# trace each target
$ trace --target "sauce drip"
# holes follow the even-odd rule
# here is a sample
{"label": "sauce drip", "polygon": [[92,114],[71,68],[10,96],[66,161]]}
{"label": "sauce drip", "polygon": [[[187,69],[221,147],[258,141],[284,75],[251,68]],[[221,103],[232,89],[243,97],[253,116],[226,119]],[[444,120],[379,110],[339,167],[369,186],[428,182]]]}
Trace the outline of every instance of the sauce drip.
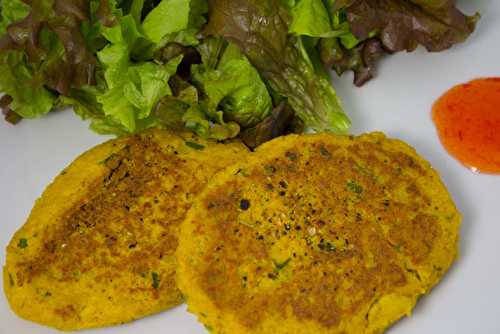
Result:
{"label": "sauce drip", "polygon": [[450,154],[465,165],[475,171],[489,173],[500,174],[500,78],[485,78],[474,80],[468,83],[455,86],[438,99],[434,105],[432,114],[441,142]]}

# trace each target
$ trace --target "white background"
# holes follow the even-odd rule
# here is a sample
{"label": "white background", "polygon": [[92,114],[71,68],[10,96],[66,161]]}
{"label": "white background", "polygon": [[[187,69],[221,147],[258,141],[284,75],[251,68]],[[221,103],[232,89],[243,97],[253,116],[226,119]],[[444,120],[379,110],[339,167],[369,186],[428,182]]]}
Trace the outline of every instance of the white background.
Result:
{"label": "white background", "polygon": [[[468,13],[481,10],[482,18],[475,34],[464,44],[442,53],[428,54],[420,49],[411,54],[402,53],[384,59],[378,69],[378,77],[360,89],[351,84],[352,77],[347,75],[333,82],[353,123],[353,133],[359,133],[376,130],[384,131],[390,136],[402,139],[415,147],[441,174],[463,216],[461,247],[461,256],[439,286],[428,296],[421,299],[412,316],[397,323],[389,332],[393,334],[471,334],[499,334],[500,328],[500,176],[477,175],[464,168],[446,153],[438,139],[430,115],[432,103],[451,86],[477,77],[500,76],[500,0],[461,0],[458,5]],[[107,138],[89,132],[87,125],[70,112],[66,111],[52,114],[39,120],[23,121],[15,127],[0,121],[0,262],[5,263],[5,249],[12,235],[24,222],[35,200],[58,172],[82,152]],[[105,329],[85,331],[87,333],[149,333],[200,334],[206,331],[181,307],[126,325]],[[56,333],[57,331],[19,319],[10,310],[4,295],[0,292],[0,334]]]}

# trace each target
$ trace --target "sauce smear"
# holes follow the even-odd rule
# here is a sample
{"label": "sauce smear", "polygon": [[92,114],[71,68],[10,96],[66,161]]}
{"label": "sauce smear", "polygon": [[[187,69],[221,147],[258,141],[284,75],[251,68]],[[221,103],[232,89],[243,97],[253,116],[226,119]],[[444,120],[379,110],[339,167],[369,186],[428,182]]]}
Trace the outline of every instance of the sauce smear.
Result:
{"label": "sauce smear", "polygon": [[441,142],[450,154],[474,171],[489,173],[500,174],[500,78],[486,78],[475,80],[468,83],[455,86],[438,99],[434,105],[432,114]]}

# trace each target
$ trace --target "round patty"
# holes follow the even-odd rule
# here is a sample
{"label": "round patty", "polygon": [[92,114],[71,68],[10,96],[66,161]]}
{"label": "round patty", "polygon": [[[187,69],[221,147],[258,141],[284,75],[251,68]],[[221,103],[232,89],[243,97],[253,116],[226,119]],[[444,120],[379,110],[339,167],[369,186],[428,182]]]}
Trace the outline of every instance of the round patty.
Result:
{"label": "round patty", "polygon": [[326,134],[281,137],[263,145],[245,162],[237,163],[217,175],[195,202],[181,228],[178,251],[178,285],[186,298],[189,308],[211,332],[219,334],[248,333],[270,334],[289,333],[338,333],[346,334],[379,333],[404,315],[409,315],[419,296],[428,292],[446,272],[456,256],[460,215],[436,171],[409,146],[401,141],[388,139],[380,132],[356,137],[342,137]]}
{"label": "round patty", "polygon": [[195,138],[188,134],[179,134],[158,130],[152,130],[140,134],[106,142],[83,154],[60,174],[37,201],[26,224],[16,232],[7,248],[7,258],[4,270],[4,289],[12,309],[23,318],[64,330],[72,330],[123,323],[170,308],[183,302],[175,281],[177,236],[179,227],[192,203],[194,196],[199,193],[215,172],[240,159],[248,150],[239,142],[220,144]]}

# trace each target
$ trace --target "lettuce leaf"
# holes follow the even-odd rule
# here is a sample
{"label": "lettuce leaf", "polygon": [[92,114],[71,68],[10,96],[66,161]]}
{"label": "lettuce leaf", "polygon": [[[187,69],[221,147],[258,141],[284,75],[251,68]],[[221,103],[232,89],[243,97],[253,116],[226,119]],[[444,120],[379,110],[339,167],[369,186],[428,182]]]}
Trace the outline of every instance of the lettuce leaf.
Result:
{"label": "lettuce leaf", "polygon": [[304,128],[293,129],[294,112],[287,103],[281,102],[277,107],[272,110],[271,114],[262,121],[253,127],[243,131],[240,136],[242,140],[249,148],[254,149],[260,145],[287,132],[295,132],[301,133]]}
{"label": "lettuce leaf", "polygon": [[458,10],[454,0],[387,0],[383,1],[373,0],[339,0],[333,5],[344,8],[353,33],[357,38],[363,40],[369,38],[374,31],[388,52],[413,51],[418,45],[422,45],[429,51],[441,51],[447,49],[456,44],[464,41],[474,30],[478,15],[468,17]]}
{"label": "lettuce leaf", "polygon": [[228,43],[222,38],[207,38],[197,48],[201,57],[201,64],[192,64],[190,82],[183,80],[179,75],[171,79],[174,95],[162,98],[156,112],[164,125],[169,127],[178,128],[185,127],[203,137],[221,140],[237,136],[240,132],[240,127],[247,128],[255,125],[263,120],[270,112],[272,108],[272,101],[266,86],[260,77],[258,72],[236,46]]}
{"label": "lettuce leaf", "polygon": [[44,88],[42,83],[39,82],[27,62],[26,56],[21,51],[9,51],[0,54],[0,90],[10,96],[11,100],[7,106],[18,115],[24,118],[34,118],[44,115],[50,111],[53,107],[55,100],[54,94]]}
{"label": "lettuce leaf", "polygon": [[[79,116],[92,121],[91,128],[100,132],[123,134],[138,131],[146,127],[158,125],[158,118],[153,112],[161,98],[171,93],[168,80],[176,72],[182,56],[166,60],[154,59],[164,46],[174,41],[191,45],[198,44],[196,34],[205,21],[204,15],[207,11],[206,0],[145,1],[141,0],[109,0],[105,1],[55,0],[30,0],[28,5],[20,0],[11,0],[2,4],[2,19],[0,23],[0,32],[6,32],[0,42],[0,69],[9,75],[2,76],[0,89],[10,95],[2,101],[2,108],[11,114],[15,112],[24,117],[29,118],[41,116],[57,106],[71,105]],[[165,18],[166,13],[175,19],[182,18],[181,22]],[[175,3],[182,5],[175,7]]]}
{"label": "lettuce leaf", "polygon": [[187,28],[189,19],[190,5],[191,0],[162,0],[157,7],[152,10],[145,19],[143,23],[144,34],[152,41],[158,44],[165,35],[180,31]]}
{"label": "lettuce leaf", "polygon": [[331,9],[336,1],[332,0],[291,0],[284,2],[286,7],[290,10],[291,22],[289,25],[289,32],[298,36],[305,36],[327,38],[338,38],[342,44],[348,49],[354,48],[361,41],[352,34],[349,23],[346,18],[344,10],[338,10],[332,13]]}
{"label": "lettuce leaf", "polygon": [[[350,121],[344,113],[339,100],[328,79],[318,68],[315,54],[309,54],[302,38],[297,36],[290,36],[288,32],[289,14],[287,8],[277,0],[266,1],[250,0],[210,0],[209,5],[209,21],[203,32],[207,35],[221,36],[234,43],[238,46],[265,80],[269,87],[280,95],[286,98],[298,117],[302,119],[306,126],[318,131],[330,131],[338,133],[346,133],[350,126]],[[267,24],[256,24],[263,21]]]}
{"label": "lettuce leaf", "polygon": [[346,71],[350,70],[354,72],[354,85],[361,86],[375,76],[375,68],[378,61],[386,52],[383,48],[382,43],[376,38],[371,38],[352,48],[346,48],[342,42],[336,38],[326,38],[321,40],[318,46],[321,59],[327,68],[331,68],[340,76]]}
{"label": "lettuce leaf", "polygon": [[291,6],[292,21],[289,27],[289,32],[299,35],[304,35],[318,37],[322,37],[328,35],[332,30],[330,19],[327,11],[322,0],[299,0]]}
{"label": "lettuce leaf", "polygon": [[24,19],[28,15],[30,11],[30,7],[25,3],[21,0],[11,0],[2,2],[0,20],[0,36],[4,35],[7,31],[7,26],[12,23]]}
{"label": "lettuce leaf", "polygon": [[177,42],[186,45],[194,45],[198,44],[198,39],[194,36],[205,22],[203,15],[207,12],[207,5],[205,0],[163,0],[144,18],[143,25],[144,34],[154,43],[161,45],[165,45],[169,42]]}
{"label": "lettuce leaf", "polygon": [[210,58],[205,58],[203,64],[197,65],[193,65],[192,69],[193,73],[193,80],[201,86],[202,90],[208,97],[208,108],[215,111],[220,106],[223,112],[223,118],[227,121],[232,121],[237,123],[244,128],[253,126],[265,118],[270,112],[272,108],[272,103],[271,98],[264,83],[260,77],[257,71],[235,45],[229,44],[225,49],[216,66],[210,66]]}
{"label": "lettuce leaf", "polygon": [[91,120],[100,119],[104,119],[105,117],[102,111],[102,107],[97,100],[97,96],[102,92],[103,88],[96,86],[84,86],[77,89],[71,89],[69,96],[65,96],[61,95],[58,98],[58,104],[65,106],[72,106],[75,112],[82,120],[93,119]]}
{"label": "lettuce leaf", "polygon": [[176,96],[167,96],[161,99],[156,112],[163,125],[176,129],[185,128],[189,129],[201,137],[222,140],[235,137],[239,134],[240,128],[238,124],[234,122],[225,122],[222,117],[222,112],[213,110],[209,111],[207,101],[199,98],[198,90],[192,85],[187,84]]}
{"label": "lettuce leaf", "polygon": [[35,0],[23,3],[17,0],[2,3],[2,20],[0,26],[0,34],[5,33],[0,39],[0,60],[2,71],[5,75],[2,79],[1,90],[9,94],[11,101],[7,108],[18,115],[27,118],[39,117],[50,111],[55,105],[57,93],[67,93],[72,86],[94,83],[95,58],[88,51],[84,40],[79,30],[79,23],[86,18],[87,12],[83,10],[81,5],[73,1],[65,2],[61,0]]}
{"label": "lettuce leaf", "polygon": [[58,52],[59,57],[57,69],[46,66],[43,72],[39,74],[39,78],[47,87],[56,91],[61,94],[67,94],[70,88],[95,83],[96,59],[89,49],[80,28],[82,22],[88,20],[89,10],[83,2],[75,0],[70,1],[56,0],[32,0],[30,2],[29,14],[22,19],[15,22],[10,22],[6,29],[6,34],[1,38],[0,47],[0,52],[6,52],[10,50],[19,50],[25,53],[29,62],[35,71],[39,68],[41,63],[45,62],[50,54],[54,55],[53,47],[60,48],[52,43],[43,43],[44,36],[54,35],[61,44],[63,52]]}
{"label": "lettuce leaf", "polygon": [[479,14],[468,16],[462,13],[455,5],[455,0],[386,0],[382,1],[374,0],[337,0],[330,3],[329,8],[333,21],[336,16],[339,23],[349,29],[350,35],[342,35],[339,40],[331,39],[321,40],[319,46],[322,59],[327,66],[333,66],[334,70],[340,74],[351,69],[355,74],[354,83],[359,87],[373,77],[376,62],[385,53],[391,53],[405,51],[411,52],[421,45],[431,52],[442,51],[464,41],[473,33]]}
{"label": "lettuce leaf", "polygon": [[[155,123],[150,118],[151,112],[161,98],[172,93],[168,84],[169,77],[174,74],[183,56],[172,59],[168,64],[159,64],[152,62],[145,62],[137,63],[131,61],[131,54],[133,46],[144,37],[137,27],[135,19],[130,15],[126,15],[120,21],[119,25],[109,28],[104,28],[103,34],[110,44],[96,54],[104,68],[104,76],[107,88],[103,94],[97,96],[97,102],[101,104],[103,112],[111,121],[124,131],[129,132],[134,132]],[[141,120],[147,120],[146,124],[142,125]]]}

